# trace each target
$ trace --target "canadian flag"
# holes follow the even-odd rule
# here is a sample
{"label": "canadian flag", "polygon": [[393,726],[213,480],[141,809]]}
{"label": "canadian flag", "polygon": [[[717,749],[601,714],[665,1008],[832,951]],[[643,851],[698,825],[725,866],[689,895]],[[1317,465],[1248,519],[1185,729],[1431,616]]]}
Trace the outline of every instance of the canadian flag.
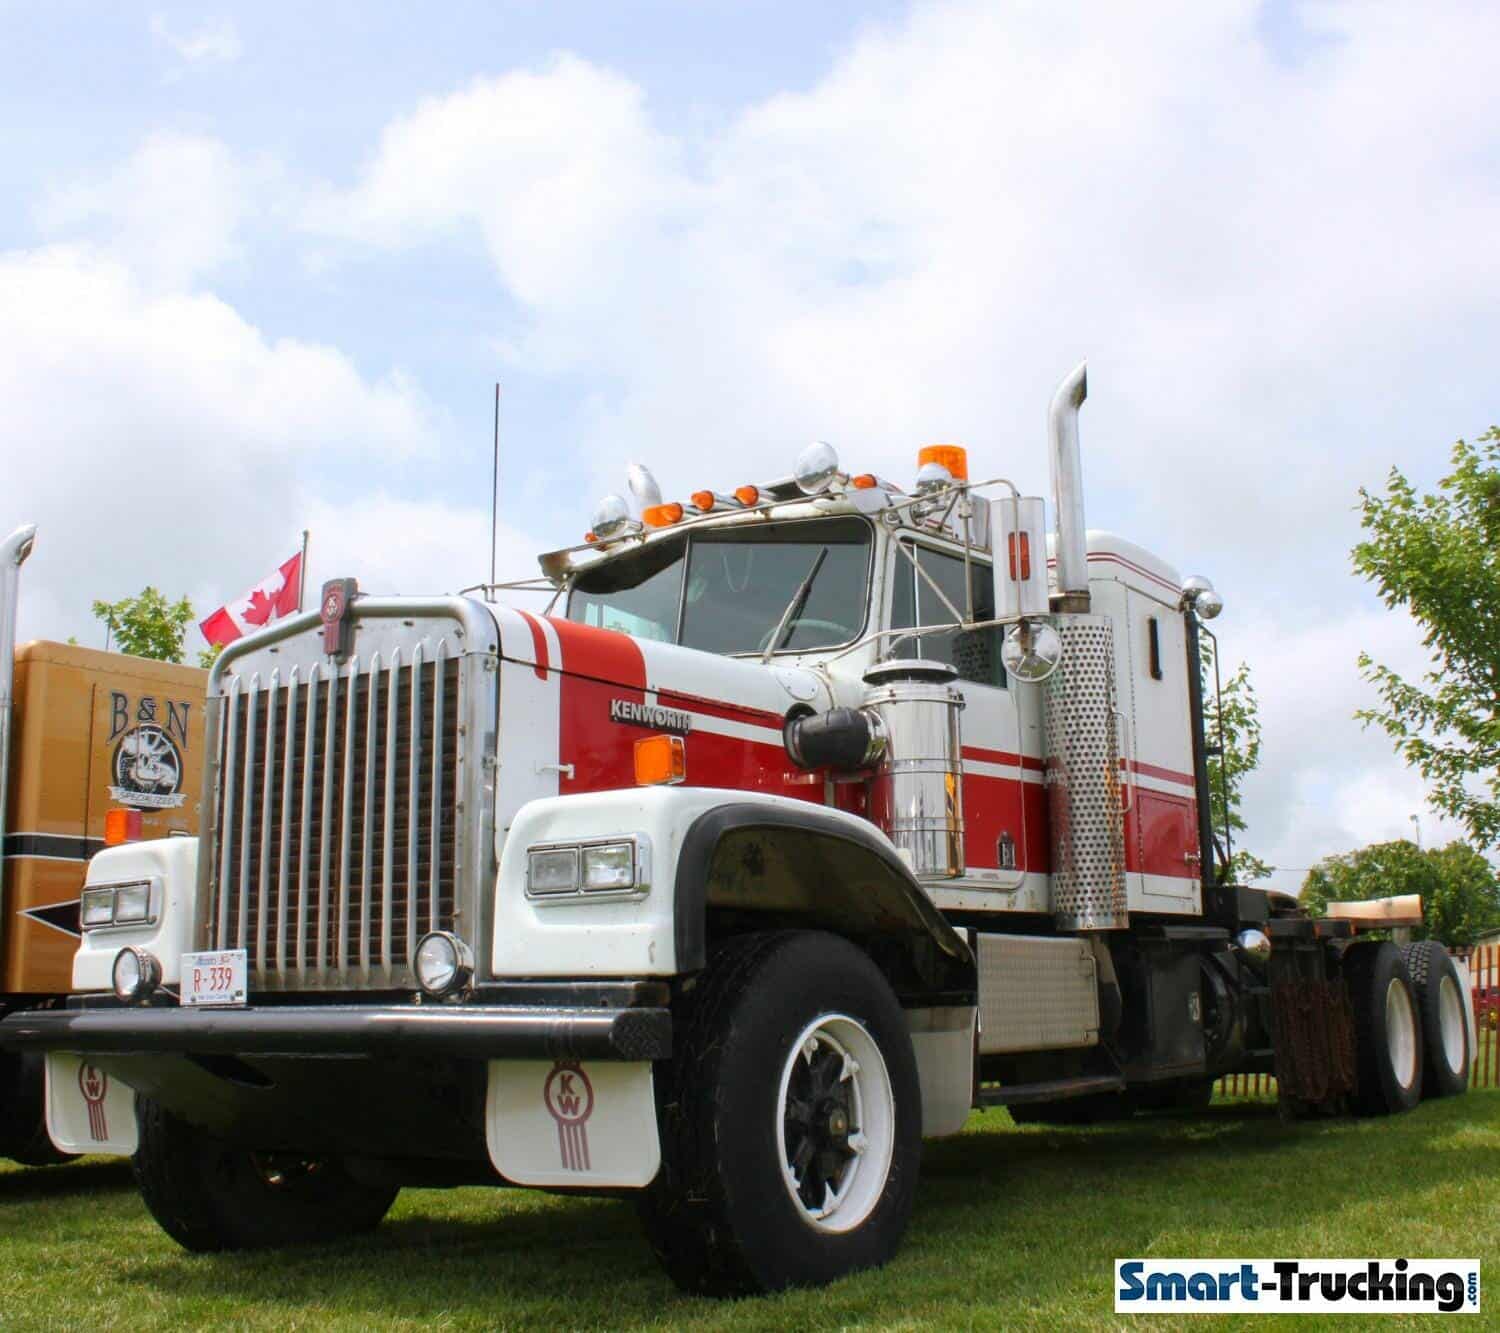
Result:
{"label": "canadian flag", "polygon": [[277,571],[258,583],[239,598],[232,600],[200,622],[200,629],[209,644],[226,645],[300,609],[302,551],[280,564]]}

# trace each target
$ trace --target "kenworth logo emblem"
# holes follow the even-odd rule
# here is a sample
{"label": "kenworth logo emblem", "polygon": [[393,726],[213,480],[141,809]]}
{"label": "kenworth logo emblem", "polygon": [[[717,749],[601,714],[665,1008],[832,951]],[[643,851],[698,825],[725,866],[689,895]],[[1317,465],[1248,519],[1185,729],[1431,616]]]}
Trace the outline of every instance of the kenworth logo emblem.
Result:
{"label": "kenworth logo emblem", "polygon": [[85,1063],[80,1065],[78,1073],[78,1086],[87,1106],[90,1136],[94,1142],[107,1142],[108,1136],[105,1103],[108,1087],[108,1078],[104,1072],[89,1064]]}
{"label": "kenworth logo emblem", "polygon": [[692,729],[692,716],[686,712],[643,702],[637,702],[618,698],[610,700],[609,713],[611,721],[671,732],[686,733]]}
{"label": "kenworth logo emblem", "polygon": [[572,1171],[587,1171],[591,1169],[586,1125],[594,1108],[594,1094],[591,1082],[577,1062],[558,1061],[544,1082],[543,1097],[545,1106],[557,1125],[561,1162],[564,1169]]}

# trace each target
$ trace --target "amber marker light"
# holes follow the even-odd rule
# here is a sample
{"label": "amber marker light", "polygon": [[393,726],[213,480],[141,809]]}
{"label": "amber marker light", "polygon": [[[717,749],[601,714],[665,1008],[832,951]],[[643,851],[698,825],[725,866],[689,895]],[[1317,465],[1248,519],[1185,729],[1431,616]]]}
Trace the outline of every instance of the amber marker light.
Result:
{"label": "amber marker light", "polygon": [[743,485],[735,489],[734,496],[742,505],[748,507],[756,505],[759,501],[760,495],[758,487],[751,485]]}
{"label": "amber marker light", "polygon": [[107,811],[105,817],[104,841],[106,846],[117,846],[128,842],[140,840],[142,835],[142,815],[140,809],[116,808]]}
{"label": "amber marker light", "polygon": [[642,521],[647,527],[658,528],[675,524],[684,517],[684,506],[676,501],[647,507],[643,510],[641,516]]}
{"label": "amber marker light", "polygon": [[921,447],[918,457],[918,467],[930,463],[935,463],[945,468],[955,481],[968,481],[968,475],[966,450],[962,446],[949,444],[934,444]]}
{"label": "amber marker light", "polygon": [[878,483],[876,476],[868,473],[854,476],[851,480],[851,486],[855,489],[872,489],[877,487]]}
{"label": "amber marker light", "polygon": [[685,781],[685,742],[682,737],[668,734],[659,734],[636,741],[634,747],[634,764],[636,785],[674,785]]}
{"label": "amber marker light", "polygon": [[708,512],[714,508],[716,500],[715,493],[710,490],[701,490],[692,493],[690,497],[691,503],[702,512]]}

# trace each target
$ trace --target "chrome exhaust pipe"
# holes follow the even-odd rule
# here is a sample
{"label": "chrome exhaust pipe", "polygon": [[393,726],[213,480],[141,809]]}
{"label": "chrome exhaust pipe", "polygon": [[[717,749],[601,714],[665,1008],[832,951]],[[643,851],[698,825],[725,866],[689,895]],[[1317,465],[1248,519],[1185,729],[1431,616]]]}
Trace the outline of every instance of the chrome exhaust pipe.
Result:
{"label": "chrome exhaust pipe", "polygon": [[[0,545],[0,867],[2,869],[8,806],[8,767],[11,747],[14,658],[20,568],[30,554],[34,544],[36,529],[34,525],[23,525],[10,534]],[[3,906],[3,875],[0,875],[0,906]]]}
{"label": "chrome exhaust pipe", "polygon": [[1086,534],[1078,423],[1079,412],[1087,394],[1086,362],[1082,362],[1059,384],[1049,407],[1049,459],[1054,501],[1058,600],[1053,609],[1086,614],[1091,610],[1086,552]]}

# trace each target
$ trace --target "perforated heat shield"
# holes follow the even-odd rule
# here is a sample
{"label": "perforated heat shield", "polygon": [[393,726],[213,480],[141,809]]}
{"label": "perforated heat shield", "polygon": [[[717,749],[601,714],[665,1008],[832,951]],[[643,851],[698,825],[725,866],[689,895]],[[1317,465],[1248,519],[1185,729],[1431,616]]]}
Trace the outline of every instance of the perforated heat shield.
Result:
{"label": "perforated heat shield", "polygon": [[1064,648],[1060,665],[1046,683],[1046,777],[1051,835],[1052,901],[1057,927],[1065,932],[1122,929],[1128,925],[1112,621],[1106,616],[1060,615],[1054,620]]}

